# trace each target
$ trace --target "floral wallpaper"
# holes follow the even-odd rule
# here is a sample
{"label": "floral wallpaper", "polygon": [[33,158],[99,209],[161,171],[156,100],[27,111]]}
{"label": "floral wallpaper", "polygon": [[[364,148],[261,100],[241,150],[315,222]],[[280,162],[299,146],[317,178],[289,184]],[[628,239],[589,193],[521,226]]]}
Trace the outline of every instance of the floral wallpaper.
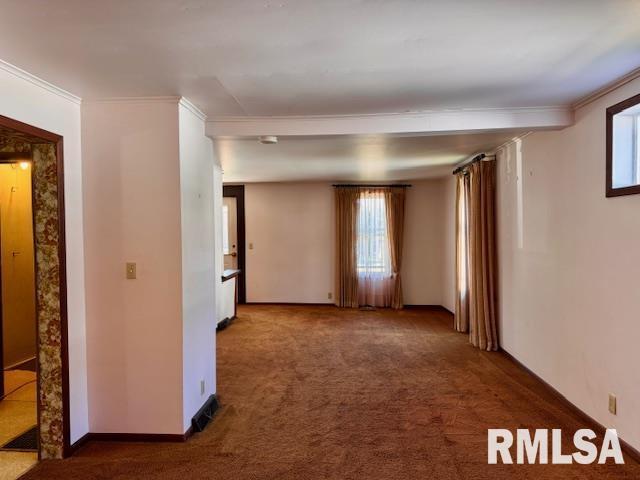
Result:
{"label": "floral wallpaper", "polygon": [[40,452],[41,458],[63,458],[63,406],[61,320],[60,277],[58,217],[57,167],[56,146],[52,144],[32,144],[33,170],[33,208],[35,219],[36,287],[39,351],[38,356],[39,378],[39,388]]}

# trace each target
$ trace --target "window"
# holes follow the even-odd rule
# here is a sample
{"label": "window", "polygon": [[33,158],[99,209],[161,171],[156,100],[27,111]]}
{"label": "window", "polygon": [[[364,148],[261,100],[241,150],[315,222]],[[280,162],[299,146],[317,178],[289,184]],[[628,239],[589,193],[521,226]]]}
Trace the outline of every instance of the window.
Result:
{"label": "window", "polygon": [[368,274],[382,276],[391,276],[391,266],[389,250],[389,241],[386,214],[386,209],[384,193],[380,192],[363,192],[358,201],[357,236],[357,269],[359,275]]}
{"label": "window", "polygon": [[640,193],[640,95],[635,96],[607,109],[607,186],[606,195],[609,197],[636,193]]}
{"label": "window", "polygon": [[229,214],[227,205],[223,205],[222,210],[222,217],[223,253],[225,255],[230,255],[229,246]]}

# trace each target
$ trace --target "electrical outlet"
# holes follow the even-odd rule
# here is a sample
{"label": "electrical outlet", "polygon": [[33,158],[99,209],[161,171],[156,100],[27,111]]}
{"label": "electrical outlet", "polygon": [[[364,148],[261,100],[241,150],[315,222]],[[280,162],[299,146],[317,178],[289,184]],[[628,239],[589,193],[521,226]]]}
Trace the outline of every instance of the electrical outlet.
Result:
{"label": "electrical outlet", "polygon": [[609,412],[615,415],[617,414],[617,399],[615,395],[613,394],[609,394],[609,399],[608,406]]}
{"label": "electrical outlet", "polygon": [[204,395],[205,391],[205,382],[206,381],[202,380],[200,382],[200,391],[201,395]]}
{"label": "electrical outlet", "polygon": [[327,297],[330,301],[332,298],[332,294],[330,291],[327,296]]}

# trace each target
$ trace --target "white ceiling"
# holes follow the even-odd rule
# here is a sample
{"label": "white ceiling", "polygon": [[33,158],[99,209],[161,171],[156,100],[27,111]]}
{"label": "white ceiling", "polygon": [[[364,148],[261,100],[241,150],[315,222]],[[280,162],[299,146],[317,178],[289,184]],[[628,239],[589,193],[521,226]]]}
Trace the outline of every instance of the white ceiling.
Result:
{"label": "white ceiling", "polygon": [[247,183],[252,182],[323,181],[387,181],[408,180],[441,176],[451,174],[452,167],[472,154],[487,151],[513,138],[516,132],[500,132],[502,133],[466,134],[439,136],[358,136],[280,137],[278,144],[265,146],[254,139],[220,139],[216,141],[216,149],[223,166],[223,182]]}
{"label": "white ceiling", "polygon": [[91,97],[185,95],[210,116],[241,115],[328,115],[414,111],[433,108],[514,107],[567,104],[640,65],[640,2],[632,0],[418,0],[120,0],[98,1],[76,0],[0,0],[0,58],[84,98]]}
{"label": "white ceiling", "polygon": [[[342,116],[450,110],[495,109],[567,105],[640,66],[640,0],[259,0],[55,0],[0,0],[0,58],[83,98],[180,95],[188,98],[211,117]],[[343,180],[394,180],[431,176],[450,171],[450,165],[474,153],[495,147],[514,134],[487,128],[485,134],[433,136],[346,136],[281,138],[279,145],[265,147],[250,139],[220,139],[217,146],[228,181]]]}

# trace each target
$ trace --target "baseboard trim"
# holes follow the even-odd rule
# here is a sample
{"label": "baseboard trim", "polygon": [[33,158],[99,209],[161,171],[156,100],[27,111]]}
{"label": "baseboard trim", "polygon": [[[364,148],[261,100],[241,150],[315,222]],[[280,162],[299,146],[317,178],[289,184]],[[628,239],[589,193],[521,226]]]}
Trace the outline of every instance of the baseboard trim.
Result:
{"label": "baseboard trim", "polygon": [[88,432],[85,434],[75,442],[69,446],[64,456],[67,457],[72,456],[90,440],[91,433]]}
{"label": "baseboard trim", "polygon": [[402,308],[413,310],[422,310],[439,311],[443,311],[450,314],[452,313],[448,309],[441,305],[421,304],[407,304]]}
{"label": "baseboard trim", "polygon": [[69,446],[65,456],[68,457],[73,455],[88,443],[93,441],[102,442],[121,442],[168,443],[180,443],[184,442],[194,433],[192,427],[191,427],[183,434],[159,434],[137,433],[121,433],[99,432],[89,432]]}
{"label": "baseboard trim", "polygon": [[[580,417],[583,421],[591,426],[593,430],[597,432],[601,435],[606,431],[606,427],[600,423],[578,407],[542,378],[531,370],[515,357],[503,348],[501,348],[501,352],[510,360],[540,382],[552,395],[556,399],[575,414]],[[623,452],[640,464],[640,451],[618,436]]]}
{"label": "baseboard trim", "polygon": [[185,441],[187,437],[186,434],[160,434],[138,433],[105,433],[90,432],[88,441],[122,442],[161,442],[180,443]]}
{"label": "baseboard trim", "polygon": [[298,302],[245,302],[245,305],[253,305],[260,306],[258,305],[273,306],[279,306],[277,305],[286,306],[335,306],[335,304],[331,302],[318,303],[308,302],[310,303]]}
{"label": "baseboard trim", "polygon": [[25,368],[20,368],[23,367],[29,364],[33,364],[33,368],[26,368],[26,370],[33,371],[35,371],[36,356],[33,356],[5,367],[3,369],[4,371],[17,370],[25,370]]}

